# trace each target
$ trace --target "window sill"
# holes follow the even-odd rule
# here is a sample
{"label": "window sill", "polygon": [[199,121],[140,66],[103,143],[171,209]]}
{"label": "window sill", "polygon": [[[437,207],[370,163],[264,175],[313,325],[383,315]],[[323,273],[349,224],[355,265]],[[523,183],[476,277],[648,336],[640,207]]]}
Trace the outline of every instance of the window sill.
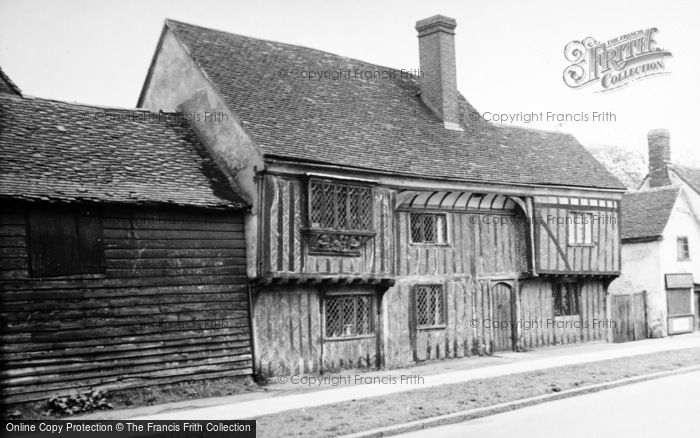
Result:
{"label": "window sill", "polygon": [[422,247],[451,247],[450,243],[446,243],[428,242],[409,242],[409,245],[413,246]]}
{"label": "window sill", "polygon": [[568,246],[571,247],[594,247],[597,245],[593,243],[588,244],[584,243],[569,243]]}
{"label": "window sill", "polygon": [[419,326],[418,325],[417,330],[422,331],[441,330],[446,329],[446,324],[442,324],[444,325],[428,326]]}
{"label": "window sill", "polygon": [[330,341],[334,342],[339,341],[350,341],[357,340],[372,339],[376,338],[376,334],[372,333],[374,334],[361,335],[342,337],[324,337],[323,340],[326,341]]}

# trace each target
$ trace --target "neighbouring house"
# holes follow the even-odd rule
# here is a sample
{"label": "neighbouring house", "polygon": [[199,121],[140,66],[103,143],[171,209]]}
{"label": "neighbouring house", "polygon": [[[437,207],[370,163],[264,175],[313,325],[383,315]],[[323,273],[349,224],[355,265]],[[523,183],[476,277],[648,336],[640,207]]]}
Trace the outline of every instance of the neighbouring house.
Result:
{"label": "neighbouring house", "polygon": [[193,115],[193,126],[211,153],[233,171],[236,189],[252,207],[245,219],[248,273],[252,288],[252,311],[256,373],[263,376],[321,372],[349,368],[397,367],[431,359],[459,357],[564,343],[606,340],[609,331],[606,287],[620,272],[619,203],[625,188],[570,135],[486,123],[456,87],[454,19],[437,15],[417,23],[421,73],[415,75],[317,50],[227,33],[170,20],[166,21],[137,106],[156,111],[175,111]]}
{"label": "neighbouring house", "polygon": [[247,205],[233,192],[226,172],[215,163],[191,127],[175,114],[154,114],[146,111],[102,108],[22,96],[18,89],[3,75],[0,91],[0,322],[2,329],[0,384],[3,402],[12,403],[44,399],[51,395],[96,388],[119,389],[181,381],[252,374],[252,360],[243,219]]}
{"label": "neighbouring house", "polygon": [[700,327],[700,226],[700,170],[671,163],[670,133],[666,130],[659,129],[648,132],[649,172],[638,192],[624,194],[622,205],[622,276],[611,285],[611,292],[618,294],[646,292],[646,303],[647,336],[660,337],[672,334],[686,333]]}

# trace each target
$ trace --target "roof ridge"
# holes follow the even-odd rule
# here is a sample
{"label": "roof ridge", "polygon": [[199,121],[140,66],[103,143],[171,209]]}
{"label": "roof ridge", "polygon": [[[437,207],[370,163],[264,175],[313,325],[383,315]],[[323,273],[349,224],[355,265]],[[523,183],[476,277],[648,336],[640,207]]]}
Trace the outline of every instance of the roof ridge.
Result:
{"label": "roof ridge", "polygon": [[165,19],[166,24],[170,23],[174,23],[187,26],[214,32],[216,32],[238,37],[245,38],[267,43],[278,44],[289,48],[309,50],[322,54],[332,55],[352,62],[356,62],[385,69],[400,70],[394,67],[374,63],[356,58],[349,57],[336,53],[303,45],[286,43],[279,41],[262,38],[236,33],[229,31],[208,27],[198,25],[168,18]]}
{"label": "roof ridge", "polygon": [[4,94],[0,94],[0,99],[14,100],[19,101],[36,101],[45,102],[51,104],[62,105],[85,108],[104,110],[112,110],[128,112],[137,112],[155,114],[178,114],[178,112],[166,111],[160,111],[156,112],[145,108],[129,108],[125,107],[101,105],[78,102],[72,102],[60,100],[52,98],[39,97],[31,95],[23,95],[21,96]]}
{"label": "roof ridge", "polygon": [[700,171],[700,167],[690,166],[676,163],[670,162],[672,163],[668,163],[674,168],[679,168],[688,169],[696,171]]}
{"label": "roof ridge", "polygon": [[624,194],[627,195],[635,195],[648,193],[664,191],[669,190],[680,190],[681,186],[678,184],[671,184],[667,185],[658,187],[648,188],[643,190],[633,191],[629,191]]}

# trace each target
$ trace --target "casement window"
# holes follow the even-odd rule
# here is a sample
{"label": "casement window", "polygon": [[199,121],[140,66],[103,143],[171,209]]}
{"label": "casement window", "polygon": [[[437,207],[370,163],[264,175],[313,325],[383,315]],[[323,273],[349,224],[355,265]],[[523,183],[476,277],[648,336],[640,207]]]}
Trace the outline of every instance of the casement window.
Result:
{"label": "casement window", "polygon": [[588,212],[570,212],[568,218],[568,241],[569,245],[591,245],[593,242],[592,234],[593,214]]}
{"label": "casement window", "polygon": [[325,332],[327,338],[337,338],[354,337],[368,335],[372,335],[374,331],[372,315],[373,300],[373,296],[368,294],[358,294],[356,295],[327,295],[324,300],[325,304],[324,314],[325,316]]}
{"label": "casement window", "polygon": [[414,287],[416,320],[418,329],[425,328],[440,327],[446,325],[445,312],[445,299],[443,285],[418,285]]}
{"label": "casement window", "polygon": [[101,216],[96,211],[82,208],[72,208],[53,206],[31,208],[28,212],[27,219],[28,244],[30,265],[30,272],[33,277],[49,277],[84,274],[95,274],[104,272],[104,258],[102,240],[103,229]]}
{"label": "casement window", "polygon": [[446,214],[420,213],[411,213],[410,217],[411,243],[422,243],[447,244]]}
{"label": "casement window", "polygon": [[685,261],[690,260],[689,245],[688,238],[685,236],[677,237],[677,257],[679,261]]}
{"label": "casement window", "polygon": [[309,182],[309,224],[312,229],[322,229],[338,231],[372,231],[372,187],[364,185],[337,181],[312,179]]}
{"label": "casement window", "polygon": [[554,316],[570,316],[579,314],[579,285],[576,283],[572,283],[562,282],[555,285],[553,294]]}

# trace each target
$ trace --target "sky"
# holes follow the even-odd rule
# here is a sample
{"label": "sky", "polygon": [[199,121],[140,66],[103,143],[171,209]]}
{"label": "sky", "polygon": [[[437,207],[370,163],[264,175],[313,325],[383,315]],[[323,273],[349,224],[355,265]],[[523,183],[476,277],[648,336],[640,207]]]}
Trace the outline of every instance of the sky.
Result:
{"label": "sky", "polygon": [[[27,95],[106,106],[134,107],[147,72],[165,17],[244,35],[310,47],[398,69],[419,68],[415,21],[437,14],[456,18],[457,81],[460,91],[481,113],[514,115],[532,113],[587,114],[589,121],[515,121],[515,125],[573,133],[583,145],[616,145],[646,155],[646,133],[653,128],[670,129],[673,161],[700,166],[700,56],[700,0],[569,1],[555,0],[515,1],[350,1],[307,0],[302,2],[277,1],[147,0],[0,0],[0,65]],[[570,64],[563,55],[566,43],[590,37],[603,41],[646,28],[657,28],[656,45],[673,53],[664,60],[666,74],[649,77],[612,92],[596,93],[593,87],[568,88],[562,80],[563,70]],[[590,120],[594,112],[608,114],[602,121]]]}

